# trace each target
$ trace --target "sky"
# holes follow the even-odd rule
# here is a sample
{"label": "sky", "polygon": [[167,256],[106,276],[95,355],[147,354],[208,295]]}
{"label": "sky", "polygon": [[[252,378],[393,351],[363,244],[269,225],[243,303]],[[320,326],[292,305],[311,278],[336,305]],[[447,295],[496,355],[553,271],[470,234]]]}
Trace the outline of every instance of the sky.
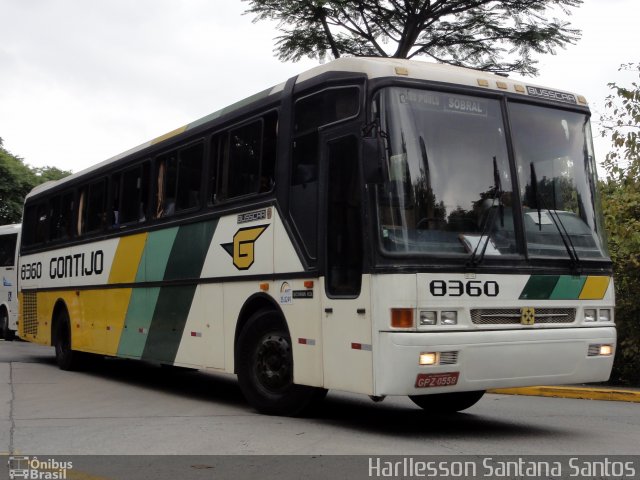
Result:
{"label": "sky", "polygon": [[[17,0],[0,0],[0,134],[5,148],[24,159],[27,164],[38,167],[47,165],[77,172],[287,79],[318,64],[315,60],[282,63],[273,54],[274,37],[278,34],[274,23],[252,23],[252,16],[242,15],[248,5],[238,0]],[[553,88],[574,91],[587,97],[594,115],[594,130],[598,131],[598,118],[609,92],[607,82],[629,83],[634,77],[618,71],[619,64],[640,61],[639,0],[586,0],[569,18],[573,26],[582,30],[582,40],[553,55],[537,56],[540,76],[523,80]],[[610,143],[597,137],[595,143],[597,158],[602,161]]]}

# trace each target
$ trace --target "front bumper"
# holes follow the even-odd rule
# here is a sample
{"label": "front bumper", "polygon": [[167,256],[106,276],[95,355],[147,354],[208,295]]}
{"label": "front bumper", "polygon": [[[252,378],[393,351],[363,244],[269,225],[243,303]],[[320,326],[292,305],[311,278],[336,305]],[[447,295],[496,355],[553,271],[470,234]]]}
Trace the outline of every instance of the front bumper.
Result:
{"label": "front bumper", "polygon": [[[615,351],[616,333],[615,327],[611,327],[460,332],[380,332],[374,363],[374,383],[375,395],[417,395],[521,386],[568,384],[604,381],[608,379],[612,368]],[[418,374],[445,373],[459,372],[457,383],[452,386],[421,388],[415,387]],[[419,366],[418,361],[421,352],[457,352],[455,363],[445,365]],[[588,356],[589,345],[608,344],[615,346],[610,356]]]}

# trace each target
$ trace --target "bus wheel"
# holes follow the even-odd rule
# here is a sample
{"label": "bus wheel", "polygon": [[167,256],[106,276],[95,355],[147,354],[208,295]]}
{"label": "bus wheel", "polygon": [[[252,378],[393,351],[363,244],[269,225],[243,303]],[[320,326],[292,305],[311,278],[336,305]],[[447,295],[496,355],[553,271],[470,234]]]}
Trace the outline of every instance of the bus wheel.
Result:
{"label": "bus wheel", "polygon": [[485,391],[472,391],[468,392],[459,392],[425,395],[413,395],[409,397],[415,404],[432,413],[450,413],[462,411],[476,404],[484,395]]}
{"label": "bus wheel", "polygon": [[57,315],[55,325],[54,342],[56,362],[60,369],[65,370],[76,370],[80,367],[81,353],[71,349],[71,331],[69,317],[66,309],[62,309]]}
{"label": "bus wheel", "polygon": [[312,406],[326,395],[326,390],[318,388],[293,384],[293,365],[292,346],[290,336],[279,314],[271,310],[261,310],[252,315],[240,334],[237,346],[237,370],[240,387],[247,401],[260,412],[272,415],[298,415]]}
{"label": "bus wheel", "polygon": [[0,312],[0,337],[7,341],[12,341],[14,338],[14,332],[9,329],[9,321],[8,314],[4,308]]}

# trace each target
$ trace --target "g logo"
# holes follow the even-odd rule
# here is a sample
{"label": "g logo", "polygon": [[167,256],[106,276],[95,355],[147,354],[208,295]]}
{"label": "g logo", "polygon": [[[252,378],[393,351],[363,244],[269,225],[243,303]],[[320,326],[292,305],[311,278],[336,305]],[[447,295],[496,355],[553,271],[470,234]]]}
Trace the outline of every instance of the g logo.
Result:
{"label": "g logo", "polygon": [[255,260],[255,242],[268,227],[268,224],[259,226],[239,229],[235,234],[233,238],[233,242],[221,245],[233,259],[234,266],[239,270],[248,270],[253,264]]}

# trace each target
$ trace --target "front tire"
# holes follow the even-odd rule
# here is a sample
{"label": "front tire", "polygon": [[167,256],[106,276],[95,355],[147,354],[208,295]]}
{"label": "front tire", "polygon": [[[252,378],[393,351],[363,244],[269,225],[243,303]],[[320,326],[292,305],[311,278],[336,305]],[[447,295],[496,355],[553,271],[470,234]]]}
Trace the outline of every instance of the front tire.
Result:
{"label": "front tire", "polygon": [[425,395],[413,395],[408,397],[416,404],[425,410],[427,410],[431,413],[455,413],[469,408],[478,402],[486,391],[471,391],[469,392],[456,392],[439,394]]}
{"label": "front tire", "polygon": [[293,384],[293,360],[291,339],[282,317],[274,310],[261,310],[252,315],[240,334],[237,345],[237,370],[240,387],[248,403],[262,413],[273,415],[298,415],[323,398],[326,393],[325,389]]}
{"label": "front tire", "polygon": [[56,363],[61,370],[72,371],[80,368],[82,353],[71,349],[71,330],[69,316],[65,308],[57,314],[55,325],[54,342]]}
{"label": "front tire", "polygon": [[3,308],[0,312],[0,337],[7,341],[12,341],[15,337],[14,332],[9,329],[9,321],[8,314]]}

